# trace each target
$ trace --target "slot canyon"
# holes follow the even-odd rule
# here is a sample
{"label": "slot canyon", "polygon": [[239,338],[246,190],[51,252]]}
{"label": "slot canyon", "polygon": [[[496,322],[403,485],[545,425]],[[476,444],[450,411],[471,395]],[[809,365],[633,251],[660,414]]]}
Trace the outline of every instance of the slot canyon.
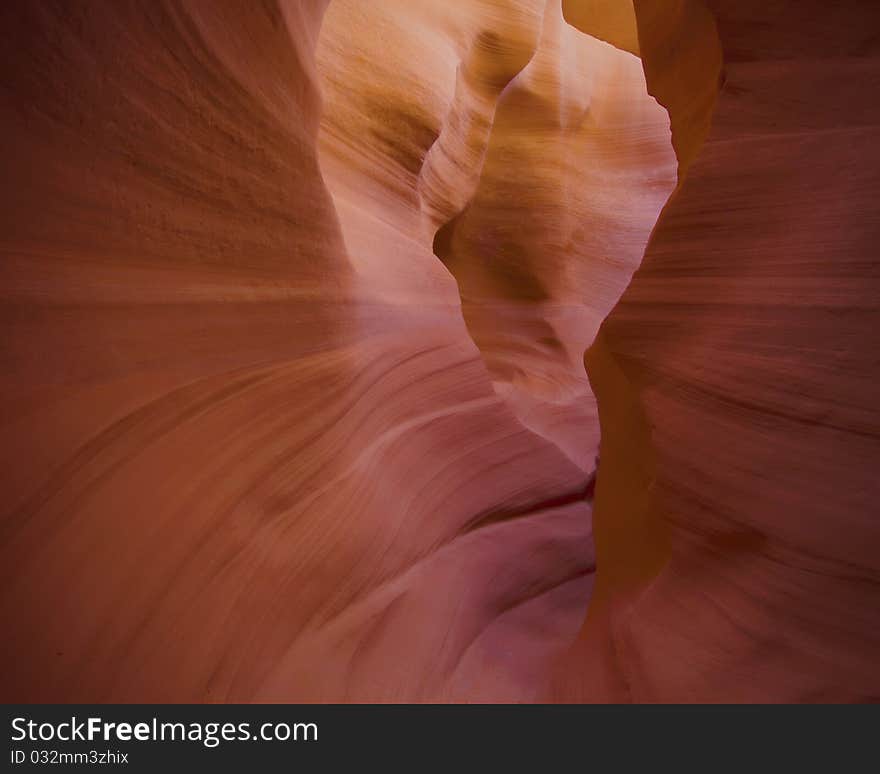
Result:
{"label": "slot canyon", "polygon": [[0,379],[2,689],[5,702],[390,702],[508,703],[880,702],[880,4],[869,0],[483,0],[10,0],[0,4],[3,157]]}

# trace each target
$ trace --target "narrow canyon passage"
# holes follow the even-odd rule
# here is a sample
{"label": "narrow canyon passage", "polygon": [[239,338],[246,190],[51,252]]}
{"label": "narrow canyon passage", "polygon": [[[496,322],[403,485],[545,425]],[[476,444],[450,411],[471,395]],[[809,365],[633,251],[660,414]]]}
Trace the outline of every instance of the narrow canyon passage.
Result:
{"label": "narrow canyon passage", "polygon": [[[420,591],[421,580],[409,581],[392,629],[375,633],[375,662],[396,653],[404,631],[424,614],[410,600],[435,613],[449,609],[440,595],[452,598],[456,617],[469,618],[484,629],[466,653],[474,664],[461,663],[442,689],[450,698],[528,700],[539,696],[556,657],[572,642],[587,609],[594,567],[587,482],[593,476],[598,446],[598,419],[582,356],[638,263],[658,214],[675,183],[675,161],[666,113],[648,94],[638,58],[575,29],[564,21],[561,2],[441,4],[404,1],[365,5],[357,0],[333,0],[325,15],[315,55],[324,102],[318,145],[323,176],[333,199],[362,300],[362,329],[418,355],[428,334],[447,343],[449,355],[474,357],[473,341],[486,368],[472,364],[484,392],[490,383],[503,406],[487,403],[499,423],[537,450],[548,444],[564,454],[550,471],[535,457],[518,485],[526,493],[548,476],[577,467],[581,479],[524,507],[507,505],[505,490],[477,467],[472,482],[492,503],[463,525],[491,525],[493,564],[518,566],[516,583],[541,593],[511,602],[496,595],[494,574],[478,572],[456,579],[426,574],[434,593]],[[556,561],[544,543],[550,523],[571,523],[570,552],[581,554],[571,580],[545,591],[545,574]],[[421,386],[426,407],[446,400],[436,376],[427,373]],[[472,549],[458,537],[444,552],[456,563]],[[547,556],[526,568],[516,554],[523,539],[527,549]],[[436,410],[411,432],[431,435]],[[431,518],[449,522],[452,515],[441,502]],[[455,442],[472,445],[464,427]],[[409,416],[401,407],[392,423]],[[455,627],[445,639],[454,648]]]}
{"label": "narrow canyon passage", "polygon": [[[531,701],[547,694],[552,666],[576,639],[596,576],[587,485],[599,430],[580,355],[635,265],[673,174],[665,114],[646,94],[638,59],[568,27],[559,2],[332,2],[322,18],[314,4],[167,3],[104,7],[13,3],[4,9],[4,32],[27,44],[8,69],[5,110],[13,187],[5,202],[4,312],[16,336],[5,339],[4,556],[0,609],[21,622],[3,642],[9,697],[51,700]],[[538,305],[504,280],[510,273],[546,289]],[[666,156],[651,169],[639,152],[666,144]],[[451,242],[443,257],[433,252],[444,228]],[[482,268],[471,278],[460,267],[471,260]],[[519,124],[524,101],[533,121]],[[505,215],[497,197],[517,204]],[[481,232],[500,245],[474,243]],[[613,175],[604,196],[596,183]]]}
{"label": "narrow canyon passage", "polygon": [[[94,1],[13,0],[0,4],[0,112],[5,178],[0,205],[0,615],[9,625],[0,643],[1,686],[6,702],[863,701],[880,696],[880,529],[877,518],[880,423],[876,398],[880,284],[878,269],[880,4],[810,0],[154,0]],[[586,491],[600,445],[601,469],[593,501]]]}

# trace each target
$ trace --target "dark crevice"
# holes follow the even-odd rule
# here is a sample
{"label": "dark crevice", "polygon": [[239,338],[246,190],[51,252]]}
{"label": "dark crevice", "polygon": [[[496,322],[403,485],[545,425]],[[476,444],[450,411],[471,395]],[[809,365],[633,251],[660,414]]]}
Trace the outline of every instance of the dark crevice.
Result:
{"label": "dark crevice", "polygon": [[545,511],[564,507],[580,503],[588,504],[592,502],[596,479],[596,471],[593,471],[582,486],[555,496],[532,502],[520,507],[490,509],[479,514],[462,529],[462,535],[471,532],[505,521],[520,519]]}

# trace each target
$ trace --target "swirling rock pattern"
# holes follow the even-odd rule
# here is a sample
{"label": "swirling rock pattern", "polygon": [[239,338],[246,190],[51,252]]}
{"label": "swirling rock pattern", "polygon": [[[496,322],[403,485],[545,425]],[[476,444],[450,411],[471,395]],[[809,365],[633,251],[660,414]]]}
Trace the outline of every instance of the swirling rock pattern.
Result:
{"label": "swirling rock pattern", "polygon": [[[3,698],[9,701],[356,701],[850,700],[878,697],[877,413],[873,404],[878,278],[871,257],[877,223],[876,139],[877,13],[869,3],[697,0],[382,0],[14,2],[0,5],[0,103],[5,162],[0,239],[2,484],[0,597]],[[600,421],[602,432],[594,551],[591,502]]]}
{"label": "swirling rock pattern", "polygon": [[[596,544],[601,568],[589,618],[559,683],[564,699],[660,701],[864,701],[880,697],[880,532],[876,467],[880,454],[880,420],[876,399],[880,275],[874,256],[878,236],[880,171],[876,162],[880,115],[875,97],[880,70],[879,9],[871,3],[706,2],[677,4],[666,29],[715,32],[724,60],[723,73],[695,65],[713,61],[711,40],[677,46],[657,35],[656,14],[669,12],[664,3],[635,2],[649,88],[670,109],[673,137],[683,169],[682,183],[658,222],[641,267],[586,358],[602,416],[602,472],[597,485]],[[689,92],[701,97],[686,107]]]}
{"label": "swirling rock pattern", "polygon": [[[16,622],[3,641],[4,697],[31,700],[306,700],[531,699],[546,681],[548,663],[576,635],[593,579],[589,508],[583,497],[586,475],[561,450],[525,428],[497,395],[463,321],[456,285],[421,234],[421,214],[406,206],[419,181],[406,171],[427,155],[431,138],[418,128],[406,159],[382,132],[398,130],[387,116],[377,120],[374,151],[354,179],[362,197],[346,200],[330,154],[318,158],[318,137],[330,138],[334,110],[323,124],[315,55],[323,6],[313,3],[21,3],[4,4],[3,124],[8,161],[3,206],[3,575],[0,609]],[[423,75],[425,84],[454,82],[456,58]],[[473,15],[475,37],[501,15],[497,11]],[[489,41],[517,38],[505,17]],[[417,45],[404,23],[393,40]],[[539,24],[542,15],[523,5],[525,21]],[[438,103],[431,120],[445,121],[447,103]],[[394,97],[384,107],[409,120]]]}

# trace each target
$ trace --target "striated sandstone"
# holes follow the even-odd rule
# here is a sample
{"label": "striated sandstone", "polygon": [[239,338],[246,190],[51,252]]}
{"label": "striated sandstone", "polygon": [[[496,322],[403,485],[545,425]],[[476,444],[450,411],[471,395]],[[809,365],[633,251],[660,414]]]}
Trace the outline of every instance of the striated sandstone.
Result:
{"label": "striated sandstone", "polygon": [[[21,2],[0,6],[3,148],[0,379],[0,613],[7,622],[0,681],[6,701],[853,701],[880,697],[878,564],[877,271],[878,12],[872,3],[758,0],[342,0]],[[601,467],[593,470],[601,426]]]}
{"label": "striated sandstone", "polygon": [[[705,40],[659,39],[654,21],[667,5],[646,0],[635,3],[649,88],[669,110],[683,181],[659,220],[641,266],[586,357],[602,420],[602,475],[598,478],[595,529],[599,570],[596,593],[579,644],[560,670],[558,698],[569,700],[698,701],[866,701],[880,697],[880,591],[877,475],[880,429],[876,402],[879,276],[874,258],[878,223],[878,111],[875,97],[880,65],[876,34],[880,12],[870,3],[707,2],[705,7],[680,3],[668,34],[703,28]],[[720,46],[725,61],[720,79],[697,53]],[[708,116],[709,98],[685,107],[692,94],[706,95],[714,83],[718,98]]]}

